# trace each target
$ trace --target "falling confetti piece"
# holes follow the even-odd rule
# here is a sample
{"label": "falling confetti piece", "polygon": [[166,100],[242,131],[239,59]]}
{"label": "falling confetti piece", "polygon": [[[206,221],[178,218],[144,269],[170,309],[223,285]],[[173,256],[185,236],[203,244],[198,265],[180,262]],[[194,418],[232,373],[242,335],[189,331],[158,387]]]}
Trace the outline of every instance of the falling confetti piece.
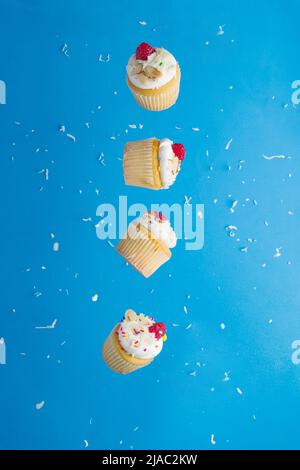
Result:
{"label": "falling confetti piece", "polygon": [[192,127],[192,131],[197,132],[201,131],[200,130],[200,128],[196,127]]}
{"label": "falling confetti piece", "polygon": [[108,54],[105,56],[102,55],[104,54],[99,54],[98,59],[99,62],[103,62],[106,63],[110,61],[110,54]]}
{"label": "falling confetti piece", "polygon": [[54,329],[57,323],[57,319],[55,319],[52,323],[52,324],[44,326],[36,326],[35,329]]}
{"label": "falling confetti piece", "polygon": [[221,25],[217,28],[219,28],[216,34],[218,35],[216,36],[220,36],[224,35],[225,31],[224,30],[225,24],[223,25]]}
{"label": "falling confetti piece", "polygon": [[94,294],[91,298],[91,299],[93,302],[97,302],[99,297],[98,294]]}
{"label": "falling confetti piece", "polygon": [[225,323],[220,323],[220,327],[223,331],[224,330],[226,326],[225,327]]}
{"label": "falling confetti piece", "polygon": [[138,23],[143,26],[146,26],[147,24],[147,22],[143,20],[139,20]]}
{"label": "falling confetti piece", "polygon": [[41,401],[41,402],[36,404],[35,406],[36,410],[39,410],[43,408],[45,404],[45,401]]}
{"label": "falling confetti piece", "polygon": [[210,441],[212,445],[215,445],[216,443],[214,434],[211,434],[211,436]]}
{"label": "falling confetti piece", "polygon": [[84,446],[86,449],[89,445],[88,441],[86,440],[84,440]]}
{"label": "falling confetti piece", "polygon": [[267,160],[279,159],[283,159],[292,158],[290,157],[289,157],[283,154],[278,154],[280,155],[275,155],[269,156],[263,155],[263,158]]}
{"label": "falling confetti piece", "polygon": [[58,252],[59,250],[60,245],[59,244],[58,242],[54,242],[53,247],[53,251]]}
{"label": "falling confetti piece", "polygon": [[243,393],[243,391],[238,387],[236,387],[236,390],[238,394],[242,395]]}
{"label": "falling confetti piece", "polygon": [[67,133],[66,136],[71,140],[74,142],[76,142],[76,137],[73,135],[69,133]]}
{"label": "falling confetti piece", "polygon": [[186,306],[184,306],[183,309],[184,313],[187,314],[188,314],[188,310]]}
{"label": "falling confetti piece", "polygon": [[227,143],[225,147],[225,151],[226,149],[228,151],[230,148],[233,141],[233,138],[231,138]]}
{"label": "falling confetti piece", "polygon": [[4,338],[0,338],[0,365],[5,365],[6,363],[6,344]]}
{"label": "falling confetti piece", "polygon": [[281,256],[282,255],[281,251],[282,249],[280,246],[279,248],[275,248],[275,254],[272,256],[275,258],[277,258]]}

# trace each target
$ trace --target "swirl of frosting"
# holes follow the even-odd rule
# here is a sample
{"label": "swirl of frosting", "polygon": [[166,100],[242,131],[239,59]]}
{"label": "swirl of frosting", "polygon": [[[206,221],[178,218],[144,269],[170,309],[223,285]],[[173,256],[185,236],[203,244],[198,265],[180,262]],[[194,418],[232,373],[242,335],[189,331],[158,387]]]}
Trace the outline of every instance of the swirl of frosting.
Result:
{"label": "swirl of frosting", "polygon": [[160,168],[160,174],[163,188],[167,189],[175,182],[177,175],[180,170],[181,163],[174,153],[172,147],[173,142],[169,139],[165,138],[160,140],[159,148],[159,152],[158,156]]}
{"label": "swirl of frosting", "polygon": [[138,60],[135,53],[131,56],[127,65],[126,69],[128,77],[131,83],[136,86],[143,89],[156,89],[161,87],[167,83],[175,77],[177,70],[177,62],[174,56],[166,50],[162,48],[156,48],[154,52],[148,56],[146,60]]}
{"label": "swirl of frosting", "polygon": [[120,324],[117,332],[119,343],[123,350],[127,353],[138,358],[147,359],[152,359],[160,353],[162,349],[165,336],[165,325],[161,323],[157,324],[154,319],[142,314],[138,314],[131,310],[127,310]]}
{"label": "swirl of frosting", "polygon": [[162,242],[166,244],[170,248],[174,248],[177,242],[177,238],[175,233],[170,224],[169,220],[163,216],[161,212],[152,211],[148,211],[133,221],[135,224],[138,223],[140,224],[148,230],[158,239]]}

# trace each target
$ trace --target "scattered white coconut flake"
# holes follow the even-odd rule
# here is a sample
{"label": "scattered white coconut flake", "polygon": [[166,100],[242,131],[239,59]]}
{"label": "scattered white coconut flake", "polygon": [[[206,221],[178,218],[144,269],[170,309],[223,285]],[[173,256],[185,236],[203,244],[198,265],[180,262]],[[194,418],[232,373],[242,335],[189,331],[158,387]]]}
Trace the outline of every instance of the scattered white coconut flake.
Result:
{"label": "scattered white coconut flake", "polygon": [[189,373],[189,375],[195,377],[197,375],[197,371],[192,371],[194,372]]}
{"label": "scattered white coconut flake", "polygon": [[138,23],[143,26],[146,26],[147,24],[147,22],[143,20],[139,20]]}
{"label": "scattered white coconut flake", "polygon": [[84,442],[84,446],[86,449],[89,445],[88,441],[86,439],[82,442]]}
{"label": "scattered white coconut flake", "polygon": [[42,401],[38,403],[37,402],[35,406],[36,410],[39,410],[43,408],[45,404],[45,401]]}
{"label": "scattered white coconut flake", "polygon": [[228,231],[232,231],[231,230],[237,231],[239,229],[235,226],[233,225],[229,225],[224,228]]}
{"label": "scattered white coconut flake", "polygon": [[233,213],[235,209],[238,204],[239,201],[238,200],[234,200],[232,203],[230,210],[231,213]]}
{"label": "scattered white coconut flake", "polygon": [[71,140],[74,142],[76,142],[76,137],[73,135],[69,133],[67,133],[66,136]]}
{"label": "scattered white coconut flake", "polygon": [[243,393],[243,391],[238,387],[236,387],[236,390],[238,394],[242,395]]}
{"label": "scattered white coconut flake", "polygon": [[57,323],[57,319],[55,319],[50,325],[42,326],[36,326],[35,329],[54,329]]}
{"label": "scattered white coconut flake", "polygon": [[210,41],[205,41],[204,45],[205,44],[207,47],[210,43]]}
{"label": "scattered white coconut flake", "polygon": [[97,302],[99,298],[99,295],[98,294],[94,294],[91,298],[92,302]]}
{"label": "scattered white coconut flake", "polygon": [[264,263],[260,266],[263,268],[265,268],[267,265],[267,263]]}
{"label": "scattered white coconut flake", "polygon": [[137,127],[137,125],[135,124],[129,124],[129,126],[128,127],[132,129],[136,129]]}
{"label": "scattered white coconut flake", "polygon": [[188,325],[187,326],[185,329],[188,330],[192,327],[192,324],[191,323]]}
{"label": "scattered white coconut flake", "polygon": [[216,445],[215,437],[214,434],[211,434],[211,436],[210,441],[212,445]]}
{"label": "scattered white coconut flake", "polygon": [[103,54],[99,54],[98,59],[99,62],[103,62],[106,63],[110,61],[110,54],[107,54],[105,57]]}
{"label": "scattered white coconut flake", "polygon": [[61,48],[61,52],[67,57],[69,57],[68,48],[68,46],[65,42]]}
{"label": "scattered white coconut flake", "polygon": [[188,197],[186,194],[184,197],[184,204],[189,205],[190,205],[190,203],[192,199],[192,197]]}
{"label": "scattered white coconut flake", "polygon": [[89,129],[90,127],[90,123],[89,122],[85,122],[85,127]]}
{"label": "scattered white coconut flake", "polygon": [[225,151],[226,149],[228,151],[230,148],[233,141],[233,138],[230,138],[230,139],[227,143],[225,147]]}
{"label": "scattered white coconut flake", "polygon": [[192,131],[197,132],[201,131],[200,130],[200,128],[196,127],[192,127]]}
{"label": "scattered white coconut flake", "polygon": [[133,430],[133,432],[135,432],[139,430],[139,426],[136,426]]}
{"label": "scattered white coconut flake", "polygon": [[178,327],[181,325],[174,323],[173,322],[172,327]]}
{"label": "scattered white coconut flake", "polygon": [[248,248],[249,250],[248,246],[244,246],[246,247],[241,247],[240,250],[240,252],[244,253],[248,253]]}
{"label": "scattered white coconut flake", "polygon": [[255,199],[253,199],[253,205],[257,206],[258,204],[257,200]]}
{"label": "scattered white coconut flake", "polygon": [[220,327],[223,331],[224,330],[226,326],[225,323],[221,322],[223,323],[220,323]]}
{"label": "scattered white coconut flake", "polygon": [[220,25],[218,26],[218,30],[216,34],[218,35],[216,36],[220,36],[224,35],[225,31],[224,32],[225,23],[224,25]]}
{"label": "scattered white coconut flake", "polygon": [[106,165],[104,158],[104,154],[105,153],[101,152],[98,157],[97,159],[103,166],[107,166]]}
{"label": "scattered white coconut flake", "polygon": [[222,380],[225,382],[228,382],[230,379],[230,374],[229,370],[227,373],[225,370],[224,375],[224,376]]}
{"label": "scattered white coconut flake", "polygon": [[282,255],[281,251],[282,249],[280,246],[279,248],[275,248],[275,252],[273,256],[275,258],[277,258],[281,256]]}
{"label": "scattered white coconut flake", "polygon": [[186,306],[184,306],[183,309],[184,313],[187,314],[188,314],[188,310]]}
{"label": "scattered white coconut flake", "polygon": [[92,221],[92,218],[90,217],[87,217],[80,219],[84,222],[88,222]]}
{"label": "scattered white coconut flake", "polygon": [[279,159],[283,159],[292,158],[288,156],[283,154],[277,154],[279,155],[275,155],[269,156],[263,155],[263,158],[267,160]]}
{"label": "scattered white coconut flake", "polygon": [[271,320],[270,318],[268,321],[269,324],[272,324],[273,322],[272,318]]}
{"label": "scattered white coconut flake", "polygon": [[53,247],[53,251],[58,252],[59,250],[59,246],[60,248],[59,242],[54,242]]}
{"label": "scattered white coconut flake", "polygon": [[294,214],[294,212],[290,210],[288,211],[288,215],[293,216]]}
{"label": "scattered white coconut flake", "polygon": [[114,248],[114,244],[109,240],[107,240],[107,242],[109,245],[110,246],[113,248]]}
{"label": "scattered white coconut flake", "polygon": [[2,338],[4,337],[0,338],[0,365],[5,365],[6,363],[6,344],[4,338]]}
{"label": "scattered white coconut flake", "polygon": [[177,130],[181,130],[182,128],[178,126],[175,126],[176,131]]}

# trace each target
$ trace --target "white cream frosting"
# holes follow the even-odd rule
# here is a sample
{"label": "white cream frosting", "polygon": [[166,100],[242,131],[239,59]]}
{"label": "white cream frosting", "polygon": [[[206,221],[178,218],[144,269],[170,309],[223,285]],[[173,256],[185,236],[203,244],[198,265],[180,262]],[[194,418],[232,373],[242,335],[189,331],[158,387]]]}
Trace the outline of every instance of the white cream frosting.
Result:
{"label": "white cream frosting", "polygon": [[124,319],[121,321],[118,332],[118,337],[121,347],[129,354],[138,358],[149,359],[153,358],[161,352],[164,342],[162,338],[156,339],[154,331],[153,333],[149,331],[149,327],[155,324],[154,319],[142,314],[137,314],[132,310],[127,310]]}
{"label": "white cream frosting", "polygon": [[180,169],[180,163],[181,163],[174,153],[172,147],[173,142],[169,139],[165,138],[160,140],[159,151],[158,159],[159,159],[160,170],[160,174],[163,188],[168,189],[175,181],[178,173]]}
{"label": "white cream frosting", "polygon": [[[137,60],[134,53],[130,58],[126,68],[128,77],[131,83],[136,86],[143,89],[154,89],[159,88],[166,84],[175,77],[177,69],[177,63],[175,57],[168,51],[162,48],[156,48],[155,52],[148,56],[147,60]],[[151,78],[147,76],[148,66],[160,72],[159,76]]]}
{"label": "white cream frosting", "polygon": [[164,217],[160,218],[157,213],[149,211],[145,213],[140,217],[134,220],[133,223],[139,223],[152,233],[155,237],[164,243],[170,248],[174,248],[176,246],[177,240],[176,234],[172,228],[168,219]]}

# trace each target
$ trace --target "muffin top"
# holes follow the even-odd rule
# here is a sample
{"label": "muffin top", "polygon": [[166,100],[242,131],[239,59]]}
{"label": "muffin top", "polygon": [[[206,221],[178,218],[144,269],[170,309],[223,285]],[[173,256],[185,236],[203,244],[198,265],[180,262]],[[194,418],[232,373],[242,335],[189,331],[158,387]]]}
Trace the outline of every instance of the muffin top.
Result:
{"label": "muffin top", "polygon": [[177,238],[175,233],[171,226],[169,221],[161,212],[153,211],[148,211],[133,221],[136,224],[140,224],[152,233],[155,238],[166,244],[168,248],[174,248],[177,242]]}
{"label": "muffin top", "polygon": [[138,314],[131,310],[127,310],[121,321],[117,332],[119,343],[123,350],[127,353],[138,358],[147,359],[153,358],[161,352],[163,345],[163,343],[166,339],[166,328],[164,324],[160,322],[158,323],[154,321],[154,319],[142,314]]}
{"label": "muffin top", "polygon": [[154,89],[159,88],[166,84],[175,77],[177,69],[177,63],[175,57],[168,51],[162,48],[155,48],[146,43],[141,43],[137,48],[135,53],[130,58],[126,68],[128,77],[131,83],[136,86],[143,89]]}

